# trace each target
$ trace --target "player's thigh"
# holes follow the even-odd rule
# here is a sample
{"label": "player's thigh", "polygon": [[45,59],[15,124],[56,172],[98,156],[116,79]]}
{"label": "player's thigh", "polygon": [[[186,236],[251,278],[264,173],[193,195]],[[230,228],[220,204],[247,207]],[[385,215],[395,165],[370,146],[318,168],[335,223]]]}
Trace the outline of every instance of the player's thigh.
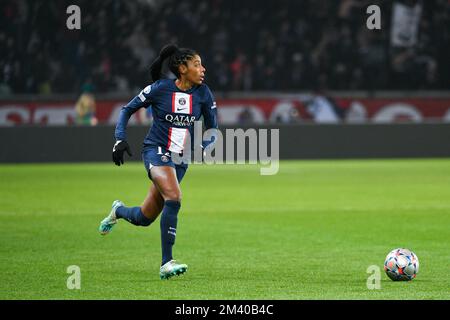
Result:
{"label": "player's thigh", "polygon": [[159,191],[154,184],[152,184],[149,189],[149,191],[144,201],[141,206],[141,209],[144,215],[148,218],[154,220],[156,219],[162,210],[164,205],[164,200]]}
{"label": "player's thigh", "polygon": [[178,181],[175,168],[171,166],[153,166],[150,170],[150,174],[153,182],[160,193],[164,200],[170,200],[181,201],[181,190]]}

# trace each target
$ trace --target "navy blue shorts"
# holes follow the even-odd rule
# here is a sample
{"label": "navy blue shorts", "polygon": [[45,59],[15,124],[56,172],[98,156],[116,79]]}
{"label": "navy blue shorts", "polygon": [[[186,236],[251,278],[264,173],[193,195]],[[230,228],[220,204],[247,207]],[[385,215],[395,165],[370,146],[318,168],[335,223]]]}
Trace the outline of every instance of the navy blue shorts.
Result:
{"label": "navy blue shorts", "polygon": [[188,166],[187,164],[175,164],[172,160],[171,150],[169,151],[163,147],[152,146],[150,147],[144,147],[142,151],[142,158],[149,178],[151,179],[150,168],[154,166],[170,166],[175,168],[178,181],[180,183],[184,176],[187,170]]}

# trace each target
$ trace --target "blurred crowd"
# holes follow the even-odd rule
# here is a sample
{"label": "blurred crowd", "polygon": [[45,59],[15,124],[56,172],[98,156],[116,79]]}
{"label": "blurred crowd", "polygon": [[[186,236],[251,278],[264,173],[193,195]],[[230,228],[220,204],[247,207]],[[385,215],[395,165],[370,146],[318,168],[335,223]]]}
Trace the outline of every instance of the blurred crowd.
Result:
{"label": "blurred crowd", "polygon": [[[450,0],[423,1],[417,0],[280,0],[274,1],[238,0],[137,0],[133,1],[107,0],[1,0],[0,8],[0,93],[78,93],[89,87],[89,92],[133,92],[150,82],[149,66],[164,44],[173,43],[196,49],[201,55],[207,71],[207,83],[213,90],[222,91],[272,90],[281,91],[316,90],[439,90],[450,89]],[[417,20],[407,22],[417,24],[417,40],[405,45],[393,43],[391,31],[396,21],[392,9],[396,2],[406,7],[419,9]],[[81,9],[81,30],[66,29],[66,7],[76,3]],[[381,30],[369,30],[366,25],[367,18],[366,7],[375,3],[381,7]]]}

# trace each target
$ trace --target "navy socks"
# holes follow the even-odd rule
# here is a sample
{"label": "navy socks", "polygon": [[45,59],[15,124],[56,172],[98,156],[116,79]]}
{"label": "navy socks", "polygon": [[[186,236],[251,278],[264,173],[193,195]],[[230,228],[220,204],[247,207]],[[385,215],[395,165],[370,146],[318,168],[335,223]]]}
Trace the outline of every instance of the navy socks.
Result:
{"label": "navy socks", "polygon": [[129,208],[123,206],[116,209],[116,217],[118,218],[122,218],[137,226],[149,226],[153,221],[145,216],[142,212],[140,207],[133,207]]}
{"label": "navy socks", "polygon": [[179,201],[170,200],[166,200],[164,203],[163,211],[162,211],[160,224],[161,234],[162,260],[162,265],[173,259],[172,258],[172,248],[175,242],[177,222],[177,216],[181,205]]}
{"label": "navy socks", "polygon": [[[161,234],[162,261],[162,265],[172,260],[172,248],[175,242],[177,223],[177,218],[181,205],[179,201],[170,200],[166,200],[162,211],[160,224]],[[129,208],[123,206],[116,209],[116,218],[122,218],[137,226],[148,226],[154,221],[144,216],[140,207],[133,207]]]}

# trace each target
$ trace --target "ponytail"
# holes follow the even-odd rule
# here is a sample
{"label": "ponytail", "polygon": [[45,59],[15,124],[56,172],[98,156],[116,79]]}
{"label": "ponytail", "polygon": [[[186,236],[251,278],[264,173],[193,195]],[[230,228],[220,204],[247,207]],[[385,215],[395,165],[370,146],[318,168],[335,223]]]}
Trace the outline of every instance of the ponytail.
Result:
{"label": "ponytail", "polygon": [[154,82],[160,79],[161,77],[162,66],[165,59],[169,59],[168,64],[169,69],[178,79],[180,75],[178,67],[182,64],[186,65],[187,60],[191,59],[196,55],[198,55],[198,53],[192,49],[180,48],[173,44],[170,44],[163,47],[160,52],[159,55],[152,64],[150,68],[151,77]]}
{"label": "ponytail", "polygon": [[161,50],[157,58],[155,59],[150,68],[151,77],[154,82],[160,79],[161,77],[162,65],[165,59],[166,59],[174,54],[178,51],[178,47],[175,45],[170,44],[165,46],[161,49]]}

